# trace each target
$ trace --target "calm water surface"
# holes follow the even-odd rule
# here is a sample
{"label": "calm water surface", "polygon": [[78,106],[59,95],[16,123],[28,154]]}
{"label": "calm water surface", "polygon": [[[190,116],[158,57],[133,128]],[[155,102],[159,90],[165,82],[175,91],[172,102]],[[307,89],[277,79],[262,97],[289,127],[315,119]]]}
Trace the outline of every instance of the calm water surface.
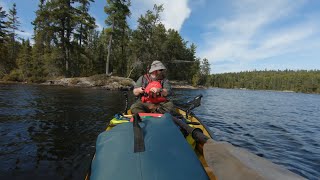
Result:
{"label": "calm water surface", "polygon": [[[116,113],[121,112],[124,108],[124,98],[121,92],[96,89],[61,87],[0,84],[0,179],[24,179],[28,178],[39,179],[83,179],[88,167],[95,148],[95,141],[98,134],[105,129],[107,121]],[[309,179],[320,179],[320,95],[259,91],[250,91],[219,89],[209,89],[207,90],[175,90],[174,102],[184,102],[200,93],[204,95],[201,107],[197,108],[195,112],[213,132],[216,140],[227,141],[237,146],[245,148],[258,155],[262,156],[295,172]]]}

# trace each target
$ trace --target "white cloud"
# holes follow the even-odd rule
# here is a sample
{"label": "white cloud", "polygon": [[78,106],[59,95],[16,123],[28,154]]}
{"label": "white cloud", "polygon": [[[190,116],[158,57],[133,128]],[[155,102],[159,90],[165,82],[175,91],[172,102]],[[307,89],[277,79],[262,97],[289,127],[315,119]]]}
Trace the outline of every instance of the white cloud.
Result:
{"label": "white cloud", "polygon": [[262,49],[265,49],[278,48],[290,46],[291,44],[300,40],[302,40],[310,36],[314,33],[316,32],[316,26],[308,22],[309,23],[299,24],[299,26],[286,28],[279,32],[277,32],[273,34],[265,40],[261,46]]}
{"label": "white cloud", "polygon": [[188,1],[186,0],[173,0],[175,1],[169,0],[134,0],[136,1],[132,1],[132,5],[131,9],[132,13],[132,18],[135,23],[139,17],[144,14],[148,10],[152,10],[154,5],[155,4],[159,5],[163,4],[164,10],[161,15],[161,21],[165,26],[167,28],[171,28],[180,31],[181,28],[184,22],[190,15],[191,14],[191,10],[188,6]]}
{"label": "white cloud", "polygon": [[[282,55],[288,53],[297,52],[306,48],[305,45],[310,39],[314,35],[320,32],[318,23],[311,19],[302,19],[303,23],[298,23],[292,24],[285,22],[297,13],[299,9],[305,2],[304,0],[290,1],[292,0],[275,0],[265,1],[244,0],[240,1],[233,1],[232,7],[233,11],[229,12],[229,18],[221,18],[208,25],[209,32],[205,32],[204,36],[206,43],[206,47],[200,51],[200,56],[208,58],[216,71],[214,64],[218,62],[229,61],[236,63],[235,65],[217,65],[224,68],[219,71],[226,71],[244,70],[243,68],[253,69],[246,65],[251,62]],[[219,36],[215,33],[210,32],[218,32]]]}
{"label": "white cloud", "polygon": [[100,30],[98,31],[102,31],[103,27],[104,28],[96,19],[96,25],[97,25],[96,29]]}
{"label": "white cloud", "polygon": [[33,35],[33,33],[31,32],[26,31],[20,32],[22,31],[16,31],[16,35],[17,34],[25,39],[29,39],[27,38],[31,39]]}
{"label": "white cloud", "polygon": [[102,31],[102,30],[104,27],[100,21],[99,19],[94,16],[93,17],[95,18],[95,22],[97,26],[96,29],[100,31]]}

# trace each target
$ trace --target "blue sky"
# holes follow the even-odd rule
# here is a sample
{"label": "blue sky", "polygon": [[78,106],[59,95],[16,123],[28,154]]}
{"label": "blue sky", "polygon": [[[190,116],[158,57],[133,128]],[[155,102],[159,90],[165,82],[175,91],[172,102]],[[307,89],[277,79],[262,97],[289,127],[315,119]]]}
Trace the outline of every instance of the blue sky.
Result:
{"label": "blue sky", "polygon": [[[132,14],[129,20],[130,28],[135,28],[138,17],[149,9],[152,9],[153,4],[163,4],[165,9],[162,15],[162,23],[168,28],[173,28],[179,31],[184,39],[197,45],[197,56],[208,59],[211,64],[211,73],[235,72],[258,69],[257,70],[287,69],[320,69],[320,0],[262,0],[132,0],[131,10]],[[19,36],[31,38],[33,33],[31,22],[35,17],[35,12],[37,8],[38,0],[0,0],[0,4],[7,10],[11,7],[14,2],[17,3],[18,15],[22,24],[21,28],[25,31]],[[106,17],[103,8],[106,2],[105,0],[97,0],[92,5],[90,11],[95,18],[99,29],[105,26],[104,21]]]}

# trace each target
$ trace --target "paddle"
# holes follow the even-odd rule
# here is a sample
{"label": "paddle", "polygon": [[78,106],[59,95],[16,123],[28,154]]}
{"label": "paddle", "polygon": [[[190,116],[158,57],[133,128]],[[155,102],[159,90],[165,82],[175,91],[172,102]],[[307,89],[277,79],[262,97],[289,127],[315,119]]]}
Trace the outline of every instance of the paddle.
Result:
{"label": "paddle", "polygon": [[186,104],[189,104],[188,110],[190,111],[197,107],[199,107],[201,104],[201,98],[204,96],[201,94],[197,96],[192,100],[187,102]]}
{"label": "paddle", "polygon": [[225,142],[219,142],[212,139],[204,135],[200,129],[194,128],[191,127],[184,122],[174,117],[173,118],[174,122],[187,132],[192,135],[196,142],[203,145],[203,151],[204,157],[207,163],[214,173],[217,178],[222,180],[224,179],[228,180],[231,179],[236,180],[259,179],[305,179],[295,174],[284,168],[254,154],[244,149],[234,146],[229,143]]}
{"label": "paddle", "polygon": [[196,96],[193,100],[187,102],[186,104],[190,106],[186,109],[186,118],[188,118],[188,116],[194,108],[199,107],[201,104],[201,98],[203,97],[201,93],[200,95]]}
{"label": "paddle", "polygon": [[[254,154],[244,149],[234,146],[229,143],[225,142],[218,142],[204,135],[200,129],[191,127],[183,121],[174,117],[173,116],[173,121],[180,127],[193,136],[196,142],[203,145],[203,151],[204,157],[207,163],[214,173],[217,178],[222,180],[226,179],[227,180],[232,179],[236,180],[259,179],[304,179],[303,177],[299,176],[284,168]],[[200,102],[202,95],[195,97],[190,106],[194,108],[200,106]]]}

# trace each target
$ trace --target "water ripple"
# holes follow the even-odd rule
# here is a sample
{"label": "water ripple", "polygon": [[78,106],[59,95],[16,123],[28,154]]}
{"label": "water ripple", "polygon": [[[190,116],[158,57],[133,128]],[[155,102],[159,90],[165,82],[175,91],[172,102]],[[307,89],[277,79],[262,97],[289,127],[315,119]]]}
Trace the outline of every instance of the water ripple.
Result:
{"label": "water ripple", "polygon": [[[88,167],[95,148],[95,141],[97,136],[106,126],[107,120],[111,118],[114,114],[122,111],[124,106],[123,96],[121,92],[106,91],[101,89],[88,89],[76,88],[18,85],[0,85],[0,171],[2,179],[24,179],[28,178],[39,179],[82,179]],[[260,156],[264,157],[293,171],[309,179],[318,179],[320,175],[320,126],[319,122],[320,112],[320,96],[300,93],[286,93],[266,91],[250,91],[218,89],[209,89],[207,90],[186,90],[176,91],[175,101],[181,103],[199,94],[204,94],[202,106],[194,110],[195,114],[210,128],[216,140],[225,141],[246,149]],[[134,101],[131,96],[130,102]]]}
{"label": "water ripple", "polygon": [[[320,96],[307,94],[295,93],[286,93],[267,91],[252,91],[217,89],[208,89],[200,92],[204,92],[210,96],[203,96],[202,106],[195,110],[196,113],[213,132],[215,140],[226,141],[238,146],[245,148],[258,155],[266,158],[276,163],[284,166],[290,170],[303,176],[309,179],[318,179],[320,176],[320,168],[319,164],[320,160],[320,126],[319,122],[320,112]],[[194,97],[200,91],[184,91],[185,95],[180,97]]]}

